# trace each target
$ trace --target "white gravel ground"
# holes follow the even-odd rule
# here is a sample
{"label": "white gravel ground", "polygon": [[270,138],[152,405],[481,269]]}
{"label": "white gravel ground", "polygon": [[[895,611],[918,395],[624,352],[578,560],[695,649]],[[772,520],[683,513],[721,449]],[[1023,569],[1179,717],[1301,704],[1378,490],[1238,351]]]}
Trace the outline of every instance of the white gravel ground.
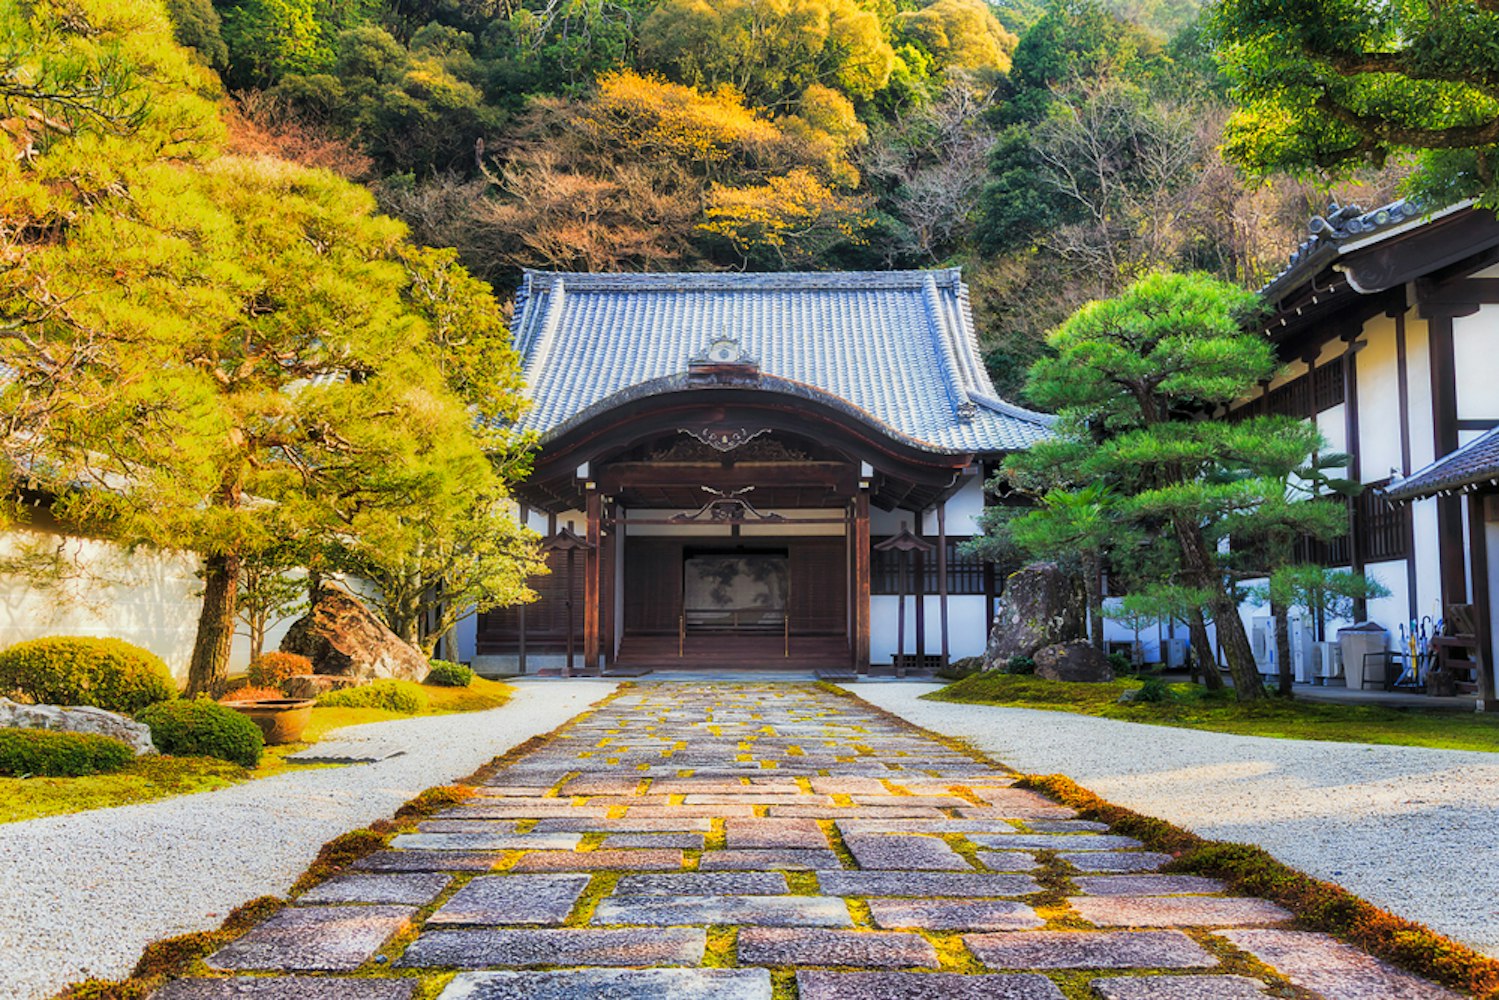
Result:
{"label": "white gravel ground", "polygon": [[306,771],[259,780],[217,791],[104,810],[0,825],[0,998],[19,1000],[48,997],[70,982],[92,976],[115,978],[128,974],[146,944],[164,937],[216,927],[232,908],[260,895],[284,893],[313,859],[319,847],[334,836],[386,816],[424,789],[456,780],[528,738],[552,730],[616,688],[613,681],[575,680],[565,683],[521,683],[508,705],[485,712],[401,720],[350,729],[345,732],[376,730],[381,740],[409,740],[409,752],[377,763]]}
{"label": "white gravel ground", "polygon": [[1287,864],[1339,884],[1370,901],[1497,957],[1499,950],[1499,755],[1417,748],[1245,737],[1129,723],[1057,712],[919,701],[935,684],[852,685],[857,695],[922,727],[965,740],[1009,766],[1026,773],[1063,773],[1110,802],[1184,826],[1208,838],[1259,844]]}

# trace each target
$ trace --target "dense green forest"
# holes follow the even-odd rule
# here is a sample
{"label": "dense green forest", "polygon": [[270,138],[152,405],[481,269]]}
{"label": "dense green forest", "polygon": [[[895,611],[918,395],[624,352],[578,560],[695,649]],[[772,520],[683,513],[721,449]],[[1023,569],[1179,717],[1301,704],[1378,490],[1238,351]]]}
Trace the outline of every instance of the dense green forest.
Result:
{"label": "dense green forest", "polygon": [[[1084,301],[1114,292],[1153,267],[1201,268],[1252,287],[1270,277],[1332,191],[1286,180],[1248,182],[1221,155],[1229,92],[1190,0],[1012,0],[996,7],[982,0],[234,0],[170,0],[178,38],[221,75],[235,107],[231,142],[332,170],[370,186],[383,209],[409,223],[418,242],[456,248],[468,269],[504,289],[522,269],[884,268],[962,265],[970,281],[987,359],[1001,385],[1012,392],[1047,332]],[[1337,195],[1370,204],[1391,195],[1398,169],[1367,173]]]}

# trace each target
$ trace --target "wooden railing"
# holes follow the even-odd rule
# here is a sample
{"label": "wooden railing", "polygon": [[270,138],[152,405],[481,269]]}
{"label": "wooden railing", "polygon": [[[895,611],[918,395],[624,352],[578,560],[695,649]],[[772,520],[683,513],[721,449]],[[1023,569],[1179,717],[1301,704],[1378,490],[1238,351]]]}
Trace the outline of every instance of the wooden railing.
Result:
{"label": "wooden railing", "polygon": [[781,631],[783,640],[783,657],[789,658],[790,632],[790,617],[786,608],[749,607],[745,608],[713,608],[685,609],[679,617],[678,640],[679,658],[684,657],[687,633],[732,633],[762,635],[773,635],[775,631]]}

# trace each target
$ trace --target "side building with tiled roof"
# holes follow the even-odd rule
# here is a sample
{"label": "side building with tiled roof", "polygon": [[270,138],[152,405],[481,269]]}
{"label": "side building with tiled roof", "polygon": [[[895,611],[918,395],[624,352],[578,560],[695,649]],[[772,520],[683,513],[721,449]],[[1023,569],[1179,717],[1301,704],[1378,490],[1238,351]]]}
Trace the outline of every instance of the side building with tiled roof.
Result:
{"label": "side building with tiled roof", "polygon": [[877,664],[915,665],[982,653],[996,588],[991,569],[960,551],[984,506],[983,480],[995,461],[1046,436],[1051,419],[1000,399],[981,361],[965,287],[957,270],[906,272],[736,274],[588,274],[527,272],[517,296],[513,332],[524,362],[528,407],[519,424],[538,445],[533,472],[517,491],[523,518],[547,539],[552,573],[534,582],[540,602],[479,616],[471,640],[479,665],[547,670],[572,669],[769,666],[861,671]]}
{"label": "side building with tiled roof", "polygon": [[[1473,637],[1444,645],[1459,688],[1477,695],[1483,707],[1495,709],[1493,665],[1499,656],[1493,623],[1499,616],[1499,297],[1499,218],[1467,202],[1432,211],[1400,201],[1371,211],[1336,207],[1313,221],[1309,238],[1294,251],[1287,266],[1262,292],[1268,308],[1264,330],[1287,365],[1280,375],[1233,413],[1282,413],[1314,421],[1333,449],[1352,455],[1351,477],[1365,487],[1349,505],[1347,537],[1302,553],[1327,565],[1358,570],[1382,584],[1390,596],[1368,601],[1356,614],[1386,627],[1392,677],[1410,681],[1434,665],[1441,650],[1431,642],[1440,624]],[[1307,621],[1292,629],[1299,676],[1306,680],[1375,687],[1385,682],[1379,657],[1371,657],[1367,676],[1362,663],[1339,663],[1333,648],[1337,623]],[[1268,634],[1264,609],[1245,607],[1253,638],[1267,673],[1273,670],[1273,638]]]}

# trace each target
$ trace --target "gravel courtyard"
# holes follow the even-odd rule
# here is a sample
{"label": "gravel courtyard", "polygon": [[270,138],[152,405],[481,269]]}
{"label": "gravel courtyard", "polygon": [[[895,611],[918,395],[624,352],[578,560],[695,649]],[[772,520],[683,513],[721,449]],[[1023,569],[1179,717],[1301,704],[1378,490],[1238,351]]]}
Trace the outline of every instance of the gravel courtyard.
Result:
{"label": "gravel courtyard", "polygon": [[336,835],[384,817],[424,789],[456,780],[523,741],[551,730],[614,690],[613,682],[575,680],[565,684],[519,684],[509,704],[486,712],[417,718],[348,729],[339,734],[355,736],[371,729],[384,745],[404,745],[407,752],[379,762],[281,775],[217,791],[116,808],[0,825],[0,998],[24,1000],[47,997],[68,983],[91,975],[112,978],[127,975],[147,943],[164,937],[215,927],[232,908],[257,896],[284,893],[316,855],[318,847]]}
{"label": "gravel courtyard", "polygon": [[850,688],[862,698],[927,729],[962,739],[1023,773],[1063,773],[1113,803],[1176,823],[1209,838],[1256,843],[1290,865],[1339,884],[1371,901],[1494,956],[1499,956],[1499,902],[1492,873],[1499,868],[1499,755],[1393,746],[1277,740],[1135,724],[1058,712],[920,701],[919,696],[940,686],[924,684],[867,684]]}

